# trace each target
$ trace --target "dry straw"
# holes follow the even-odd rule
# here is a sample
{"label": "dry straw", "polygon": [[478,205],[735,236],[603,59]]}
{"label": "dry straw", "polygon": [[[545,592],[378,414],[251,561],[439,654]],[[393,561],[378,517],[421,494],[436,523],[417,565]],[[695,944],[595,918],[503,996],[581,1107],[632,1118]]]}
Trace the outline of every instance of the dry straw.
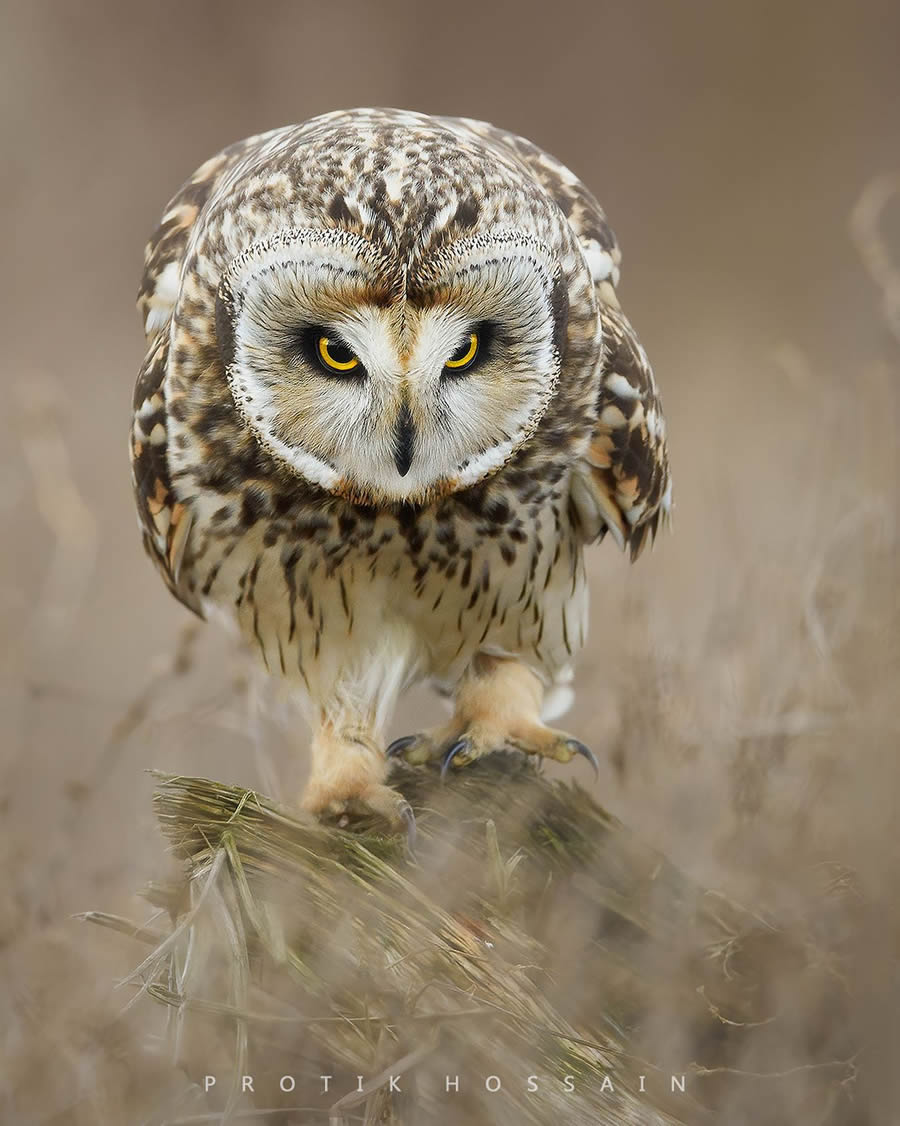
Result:
{"label": "dry straw", "polygon": [[[435,771],[397,767],[396,783],[416,809],[419,831],[415,857],[372,822],[346,830],[309,823],[252,791],[203,779],[160,775],[154,801],[161,828],[183,865],[183,881],[148,889],[147,896],[172,921],[168,933],[95,912],[86,918],[127,932],[151,948],[128,982],[166,1008],[173,1059],[199,1084],[217,1077],[202,1105],[156,1122],[351,1123],[691,1123],[715,1120],[714,1109],[734,1083],[801,1084],[809,1098],[809,1069],[822,1071],[813,1093],[824,1112],[853,1074],[852,1054],[792,1071],[775,1066],[796,1027],[771,1001],[786,974],[821,1000],[820,1016],[838,1020],[843,996],[833,959],[791,925],[790,937],[770,920],[693,884],[604,811],[577,785],[552,781],[517,754],[498,753],[440,783]],[[673,1013],[690,1036],[678,1042],[654,1037],[654,1025]],[[734,1063],[748,1058],[771,1059],[774,1066],[747,1077]],[[253,1075],[253,1093],[241,1089],[244,1075]],[[326,1095],[320,1075],[332,1075]]]}

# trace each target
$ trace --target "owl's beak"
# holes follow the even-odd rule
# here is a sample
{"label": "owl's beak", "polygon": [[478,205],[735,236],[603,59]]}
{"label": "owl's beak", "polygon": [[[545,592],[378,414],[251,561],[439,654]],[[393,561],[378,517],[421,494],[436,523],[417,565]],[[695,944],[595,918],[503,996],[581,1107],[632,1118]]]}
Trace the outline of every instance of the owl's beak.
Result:
{"label": "owl's beak", "polygon": [[411,466],[413,458],[415,441],[415,428],[408,405],[404,401],[397,419],[394,438],[394,460],[400,477],[406,476]]}

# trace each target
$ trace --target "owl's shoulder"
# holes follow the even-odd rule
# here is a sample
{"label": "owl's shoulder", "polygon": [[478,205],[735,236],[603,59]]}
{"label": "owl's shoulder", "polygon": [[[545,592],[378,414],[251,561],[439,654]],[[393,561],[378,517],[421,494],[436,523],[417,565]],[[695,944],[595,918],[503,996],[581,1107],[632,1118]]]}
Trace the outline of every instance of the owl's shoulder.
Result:
{"label": "owl's shoulder", "polygon": [[458,132],[473,135],[485,146],[503,159],[515,164],[533,178],[560,209],[579,242],[595,283],[608,282],[613,288],[618,282],[621,255],[615,235],[599,202],[578,176],[559,160],[527,139],[486,122],[467,118],[445,118],[447,125]]}
{"label": "owl's shoulder", "polygon": [[148,344],[152,343],[158,333],[168,322],[178,298],[183,264],[190,239],[204,211],[229,177],[239,166],[261,150],[273,133],[253,135],[229,146],[204,162],[178,190],[166,206],[159,224],[145,246],[144,267],[137,302]]}

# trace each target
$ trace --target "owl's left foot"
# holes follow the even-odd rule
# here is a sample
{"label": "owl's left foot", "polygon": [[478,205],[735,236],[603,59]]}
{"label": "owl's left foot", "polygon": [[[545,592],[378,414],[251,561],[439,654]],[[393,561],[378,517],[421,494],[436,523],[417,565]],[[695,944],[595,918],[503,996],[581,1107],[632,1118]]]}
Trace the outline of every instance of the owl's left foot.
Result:
{"label": "owl's left foot", "polygon": [[599,768],[596,758],[589,748],[566,733],[545,726],[540,720],[543,686],[538,677],[527,667],[512,659],[478,655],[458,688],[454,717],[448,724],[430,731],[397,739],[386,749],[389,757],[401,756],[412,765],[439,759],[443,775],[451,767],[463,766],[495,750],[509,748],[561,762],[569,762],[577,755],[586,758],[597,772]]}
{"label": "owl's left foot", "polygon": [[387,749],[388,757],[403,757],[406,762],[415,765],[437,760],[441,762],[441,775],[445,776],[450,767],[462,767],[496,750],[513,749],[566,764],[577,756],[586,758],[598,774],[599,765],[595,755],[585,744],[563,732],[538,724],[503,732],[486,728],[456,729],[449,735],[446,727],[397,739]]}

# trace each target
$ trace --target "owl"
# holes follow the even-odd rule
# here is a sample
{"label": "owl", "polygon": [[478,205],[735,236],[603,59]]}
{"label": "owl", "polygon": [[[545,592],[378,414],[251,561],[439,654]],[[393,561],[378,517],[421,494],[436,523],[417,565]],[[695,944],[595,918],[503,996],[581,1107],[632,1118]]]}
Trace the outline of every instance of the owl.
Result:
{"label": "owl", "polygon": [[[273,676],[284,679],[311,731],[311,769],[300,805],[320,817],[378,813],[398,829],[412,824],[411,810],[387,781],[391,755],[459,767],[503,746],[561,762],[592,753],[579,740],[546,724],[571,697],[572,662],[585,641],[587,606],[584,548],[608,535],[635,559],[670,514],[671,496],[664,419],[649,362],[616,297],[620,252],[599,204],[570,170],[531,143],[484,122],[381,109],[336,112],[245,139],[207,161],[174,196],[147,248],[139,302],[148,348],[136,385],[131,442],[134,490],[145,547],[173,595],[202,617],[226,615]],[[444,687],[454,704],[450,720],[385,746],[386,727],[401,691],[424,678]]]}

